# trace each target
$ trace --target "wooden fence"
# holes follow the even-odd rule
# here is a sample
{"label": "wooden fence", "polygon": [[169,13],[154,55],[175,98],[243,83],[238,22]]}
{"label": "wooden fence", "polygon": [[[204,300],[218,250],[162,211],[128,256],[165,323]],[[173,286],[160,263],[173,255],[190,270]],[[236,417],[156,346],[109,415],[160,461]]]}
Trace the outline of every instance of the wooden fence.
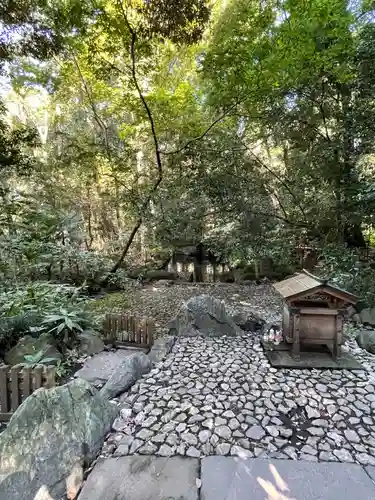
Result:
{"label": "wooden fence", "polygon": [[136,347],[148,349],[152,347],[153,341],[154,324],[151,320],[135,318],[127,315],[110,313],[106,315],[103,325],[104,337],[103,339],[105,343],[113,345],[117,347],[126,346]]}
{"label": "wooden fence", "polygon": [[12,367],[8,366],[0,366],[0,421],[8,421],[12,415],[25,399],[37,389],[43,387],[50,388],[55,386],[55,367],[49,366],[48,367],[40,365],[32,369],[21,365],[17,365]]}

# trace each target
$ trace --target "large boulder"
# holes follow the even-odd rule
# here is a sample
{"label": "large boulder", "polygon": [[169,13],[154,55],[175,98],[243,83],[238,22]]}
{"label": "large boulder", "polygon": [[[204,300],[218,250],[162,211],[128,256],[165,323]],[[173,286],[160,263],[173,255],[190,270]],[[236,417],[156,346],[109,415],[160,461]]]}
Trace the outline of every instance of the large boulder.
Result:
{"label": "large boulder", "polygon": [[153,345],[148,355],[149,358],[153,364],[157,363],[163,360],[171,351],[175,342],[175,337],[169,336],[164,336],[166,337],[159,338],[155,340]]}
{"label": "large boulder", "polygon": [[233,320],[242,330],[247,331],[255,332],[261,330],[265,322],[265,321],[253,312],[249,312],[237,311],[232,317]]}
{"label": "large boulder", "polygon": [[66,492],[67,488],[71,490],[72,473],[94,459],[100,450],[106,434],[110,431],[111,425],[117,414],[117,407],[106,400],[86,381],[78,379],[63,386],[50,389],[39,389],[26,399],[13,415],[6,430],[0,435],[0,499],[31,500],[45,487],[53,499],[61,498]]}
{"label": "large boulder", "polygon": [[79,347],[79,353],[82,355],[91,356],[99,353],[103,351],[105,347],[104,343],[97,332],[89,330],[82,332],[78,335]]}
{"label": "large boulder", "polygon": [[171,335],[184,336],[196,336],[201,335],[209,337],[230,336],[237,336],[242,334],[242,330],[237,326],[226,310],[223,302],[208,295],[201,295],[189,299],[181,308],[176,317],[169,325],[169,330]]}
{"label": "large boulder", "polygon": [[373,330],[362,330],[356,335],[356,339],[359,346],[369,352],[373,354],[375,354],[375,331]]}
{"label": "large boulder", "polygon": [[363,308],[359,314],[360,322],[363,324],[368,324],[372,326],[375,326],[375,308]]}
{"label": "large boulder", "polygon": [[111,399],[119,395],[127,390],[131,386],[144,374],[148,373],[151,369],[152,363],[148,356],[142,352],[135,352],[123,360],[117,367],[103,387],[100,392],[102,396],[108,399]]}
{"label": "large boulder", "polygon": [[133,354],[135,350],[125,349],[117,349],[119,350],[104,351],[85,360],[82,368],[76,372],[74,376],[77,377],[82,378],[98,388],[102,388],[108,380],[117,369],[124,359]]}
{"label": "large boulder", "polygon": [[52,335],[44,333],[37,338],[27,335],[20,339],[16,346],[15,346],[6,353],[5,358],[6,365],[17,365],[25,362],[25,355],[34,355],[41,351],[44,353],[43,358],[53,358],[56,360],[48,363],[49,364],[56,364],[62,359],[62,355],[55,346],[55,341]]}

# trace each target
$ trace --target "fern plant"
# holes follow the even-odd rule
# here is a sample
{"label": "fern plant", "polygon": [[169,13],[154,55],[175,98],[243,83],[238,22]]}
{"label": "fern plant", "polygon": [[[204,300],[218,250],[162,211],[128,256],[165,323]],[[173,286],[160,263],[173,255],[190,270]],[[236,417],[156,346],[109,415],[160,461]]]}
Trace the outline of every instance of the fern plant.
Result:
{"label": "fern plant", "polygon": [[70,311],[64,308],[61,308],[58,313],[48,315],[43,321],[42,323],[47,329],[48,333],[53,334],[55,338],[67,345],[74,343],[77,338],[77,332],[82,332],[84,328],[89,322],[83,313],[73,310]]}
{"label": "fern plant", "polygon": [[44,357],[46,351],[42,349],[33,354],[25,355],[24,357],[24,361],[23,366],[30,368],[34,368],[35,366],[39,364],[46,365],[58,362],[60,358],[54,357]]}

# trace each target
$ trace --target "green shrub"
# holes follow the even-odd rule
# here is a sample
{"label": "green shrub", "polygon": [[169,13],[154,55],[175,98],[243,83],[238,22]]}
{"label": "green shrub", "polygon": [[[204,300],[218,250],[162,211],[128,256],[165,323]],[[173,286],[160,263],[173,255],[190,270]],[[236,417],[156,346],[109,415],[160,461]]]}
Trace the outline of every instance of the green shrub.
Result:
{"label": "green shrub", "polygon": [[322,278],[327,279],[334,284],[355,294],[370,307],[375,306],[375,269],[373,269],[370,262],[361,262],[356,252],[344,246],[339,246],[337,244],[324,247],[320,250],[319,263],[316,267],[316,273]]}
{"label": "green shrub", "polygon": [[29,334],[37,338],[42,332],[50,332],[54,334],[62,347],[66,341],[70,346],[74,340],[76,332],[92,325],[90,318],[86,313],[86,300],[80,295],[82,290],[74,287],[53,284],[46,282],[33,282],[0,292],[0,353],[2,354],[15,344],[23,335]]}

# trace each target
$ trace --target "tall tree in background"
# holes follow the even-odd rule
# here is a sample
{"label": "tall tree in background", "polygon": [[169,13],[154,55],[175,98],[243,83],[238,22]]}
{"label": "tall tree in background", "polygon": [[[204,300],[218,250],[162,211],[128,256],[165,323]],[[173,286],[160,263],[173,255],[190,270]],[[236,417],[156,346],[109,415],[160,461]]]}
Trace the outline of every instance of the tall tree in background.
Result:
{"label": "tall tree in background", "polygon": [[284,178],[283,185],[279,187],[280,198],[288,208],[291,217],[313,228],[310,236],[325,236],[355,245],[364,245],[360,227],[362,214],[360,204],[359,160],[373,151],[373,141],[367,141],[372,129],[374,92],[367,75],[372,75],[371,60],[363,50],[371,47],[366,39],[371,38],[372,26],[363,27],[356,14],[350,11],[347,0],[321,1],[307,0],[264,2],[243,0],[239,2],[230,2],[219,18],[205,62],[205,74],[213,89],[211,101],[218,107],[231,100],[240,92],[248,92],[248,98],[242,110],[242,116],[247,144],[261,143],[264,151],[272,151],[272,160],[264,158],[269,168],[278,170]]}

